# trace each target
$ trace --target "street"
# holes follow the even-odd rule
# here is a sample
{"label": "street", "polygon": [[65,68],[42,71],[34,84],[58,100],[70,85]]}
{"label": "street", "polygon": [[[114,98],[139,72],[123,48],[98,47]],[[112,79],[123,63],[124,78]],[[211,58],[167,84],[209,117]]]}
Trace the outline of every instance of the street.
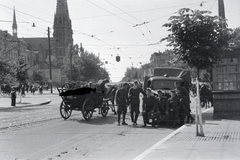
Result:
{"label": "street", "polygon": [[104,118],[100,115],[98,115],[98,111],[94,112],[92,118],[88,121],[84,120],[81,112],[77,111],[73,111],[72,116],[67,120],[63,120],[60,115],[59,110],[59,106],[61,99],[57,94],[53,95],[49,94],[41,95],[34,95],[50,98],[52,103],[46,105],[31,107],[14,108],[0,111],[1,122],[0,125],[0,159],[125,159],[133,159],[171,133],[176,129],[164,128],[152,128],[150,125],[145,128],[141,127],[142,123],[142,116],[139,117],[138,122],[138,126],[133,126],[131,122],[129,112],[127,115],[126,122],[130,125],[126,126],[117,126],[117,117],[110,109],[107,117]]}

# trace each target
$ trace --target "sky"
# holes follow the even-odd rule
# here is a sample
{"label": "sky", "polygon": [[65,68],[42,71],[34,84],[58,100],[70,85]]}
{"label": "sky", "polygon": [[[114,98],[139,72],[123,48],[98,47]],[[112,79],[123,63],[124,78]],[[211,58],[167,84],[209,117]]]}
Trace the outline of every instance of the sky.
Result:
{"label": "sky", "polygon": [[[169,17],[174,15],[181,8],[187,8],[212,11],[212,15],[218,15],[218,0],[132,0],[68,0],[69,15],[72,22],[74,44],[78,44],[82,43],[84,49],[99,56],[102,61],[109,61],[105,66],[106,70],[110,73],[110,77],[113,82],[119,82],[123,77],[127,67],[141,67],[142,64],[149,63],[151,54],[159,51],[164,52],[167,48],[165,43],[159,43],[160,39],[164,38],[168,33],[166,27],[162,27],[163,24],[168,22]],[[18,29],[18,37],[47,37],[47,28],[50,27],[52,36],[53,30],[53,23],[57,0],[0,0],[0,30],[7,30],[12,34],[13,7],[15,6]],[[240,0],[224,0],[225,8],[225,13],[229,28],[235,28],[240,27]],[[121,62],[116,62],[116,55],[121,56]],[[32,23],[35,23],[36,27],[32,27]]]}

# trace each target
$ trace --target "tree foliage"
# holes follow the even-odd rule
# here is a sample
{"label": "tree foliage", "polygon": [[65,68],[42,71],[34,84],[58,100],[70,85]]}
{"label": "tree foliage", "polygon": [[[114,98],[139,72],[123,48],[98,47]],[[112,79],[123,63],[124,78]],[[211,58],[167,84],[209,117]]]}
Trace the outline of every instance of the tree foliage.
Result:
{"label": "tree foliage", "polygon": [[233,32],[232,36],[230,40],[231,45],[234,47],[240,47],[240,27],[236,28],[235,28]]}
{"label": "tree foliage", "polygon": [[29,66],[28,68],[27,64],[25,64],[23,60],[20,59],[18,62],[18,65],[16,67],[16,77],[17,81],[21,84],[26,83],[29,77],[28,76],[28,72]]}
{"label": "tree foliage", "polygon": [[162,41],[165,40],[169,41],[168,46],[172,46],[175,55],[181,60],[186,63],[189,67],[193,68],[194,67],[200,69],[198,70],[206,69],[215,64],[219,62],[221,58],[221,54],[228,46],[228,42],[230,38],[230,29],[226,28],[222,28],[222,26],[227,26],[226,21],[222,20],[220,21],[218,16],[210,16],[210,11],[204,11],[194,10],[187,8],[183,8],[178,11],[178,16],[171,16],[169,19],[170,22],[163,25],[165,27],[169,27],[168,31],[172,32],[167,37],[162,39]]}
{"label": "tree foliage", "polygon": [[0,84],[14,84],[16,79],[15,80],[15,76],[14,63],[13,63],[5,58],[3,57],[5,56],[1,57],[0,62]]}
{"label": "tree foliage", "polygon": [[109,77],[109,75],[105,68],[103,68],[103,63],[96,55],[85,50],[85,51],[80,54],[80,56],[75,56],[72,60],[72,76],[71,78],[70,65],[69,61],[68,63],[67,63],[63,66],[64,70],[65,73],[68,79],[74,81],[97,81],[100,79],[110,78]]}
{"label": "tree foliage", "polygon": [[30,70],[31,70],[29,75],[29,79],[31,82],[35,82],[41,85],[45,85],[44,84],[47,80],[47,79],[43,71],[37,66],[33,66]]}

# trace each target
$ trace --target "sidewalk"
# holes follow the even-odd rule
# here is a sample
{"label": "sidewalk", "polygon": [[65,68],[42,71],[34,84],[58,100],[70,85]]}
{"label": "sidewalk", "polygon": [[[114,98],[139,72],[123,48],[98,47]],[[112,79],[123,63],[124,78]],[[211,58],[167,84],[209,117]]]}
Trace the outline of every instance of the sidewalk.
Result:
{"label": "sidewalk", "polygon": [[[25,107],[36,106],[48,104],[52,101],[48,98],[46,98],[46,95],[51,95],[50,91],[47,91],[43,92],[43,95],[41,95],[40,96],[38,92],[35,92],[35,95],[34,95],[29,92],[28,94],[27,92],[25,97],[21,97],[21,101],[19,95],[17,95],[16,102],[16,106],[11,106],[11,100],[10,96],[3,96],[5,97],[0,96],[0,110],[3,109],[8,109],[18,107]],[[53,95],[58,95],[58,91],[54,90],[53,91]]]}
{"label": "sidewalk", "polygon": [[209,108],[203,115],[203,124],[204,137],[196,136],[196,124],[187,124],[181,127],[160,141],[137,157],[136,156],[135,160],[145,159],[143,160],[154,160],[158,159],[165,160],[235,160],[240,159],[240,154],[239,150],[240,144],[240,121],[234,120],[213,120],[213,108]]}

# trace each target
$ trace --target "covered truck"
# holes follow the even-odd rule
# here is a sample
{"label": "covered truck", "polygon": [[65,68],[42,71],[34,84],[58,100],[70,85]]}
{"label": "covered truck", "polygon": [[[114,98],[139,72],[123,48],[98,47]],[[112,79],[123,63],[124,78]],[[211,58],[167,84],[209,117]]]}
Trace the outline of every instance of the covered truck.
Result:
{"label": "covered truck", "polygon": [[174,83],[177,81],[180,81],[181,86],[184,86],[189,92],[189,88],[191,83],[190,71],[179,68],[173,68],[159,67],[155,67],[157,68],[152,68],[146,71],[145,70],[144,81],[144,90],[145,90],[150,87],[154,94],[157,94],[157,91],[160,90],[168,97],[171,90],[175,89]]}

